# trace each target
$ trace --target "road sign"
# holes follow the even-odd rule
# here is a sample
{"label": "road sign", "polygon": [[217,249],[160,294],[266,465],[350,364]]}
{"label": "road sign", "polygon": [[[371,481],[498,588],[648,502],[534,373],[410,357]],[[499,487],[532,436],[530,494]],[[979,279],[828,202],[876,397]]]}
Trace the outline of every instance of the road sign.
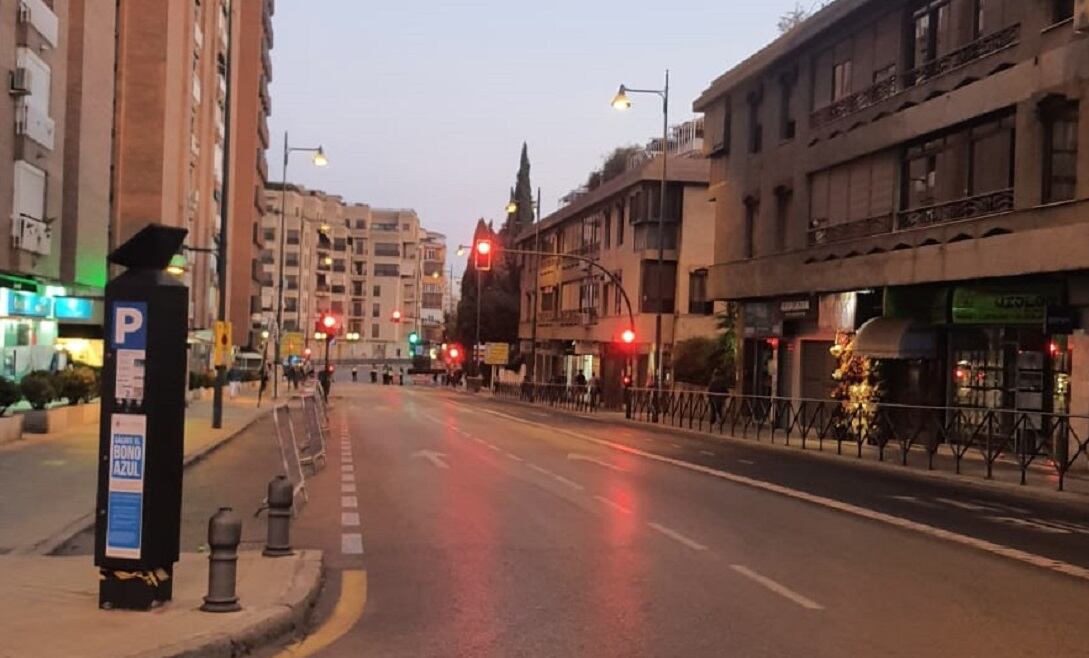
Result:
{"label": "road sign", "polygon": [[294,332],[283,333],[281,344],[281,354],[286,357],[302,357],[305,343],[304,337],[302,333]]}
{"label": "road sign", "polygon": [[230,362],[233,341],[232,338],[232,324],[228,321],[215,321],[214,326],[215,341],[214,362],[216,366],[225,366]]}
{"label": "road sign", "polygon": [[509,356],[510,346],[506,343],[486,343],[484,350],[484,361],[485,365],[507,366],[509,362]]}

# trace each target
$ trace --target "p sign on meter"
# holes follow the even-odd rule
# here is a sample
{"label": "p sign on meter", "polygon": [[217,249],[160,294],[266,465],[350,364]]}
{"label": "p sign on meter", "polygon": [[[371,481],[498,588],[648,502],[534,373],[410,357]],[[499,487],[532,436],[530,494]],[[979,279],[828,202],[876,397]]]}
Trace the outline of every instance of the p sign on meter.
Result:
{"label": "p sign on meter", "polygon": [[110,335],[111,347],[116,350],[116,360],[115,399],[121,401],[123,405],[141,405],[144,399],[144,386],[147,340],[147,304],[143,302],[124,302],[114,303]]}

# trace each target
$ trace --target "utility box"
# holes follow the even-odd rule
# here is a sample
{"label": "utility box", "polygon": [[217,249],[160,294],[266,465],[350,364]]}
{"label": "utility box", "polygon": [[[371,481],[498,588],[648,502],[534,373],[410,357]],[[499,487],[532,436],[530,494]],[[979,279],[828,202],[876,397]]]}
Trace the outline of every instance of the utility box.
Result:
{"label": "utility box", "polygon": [[185,412],[188,288],[165,271],[173,255],[180,250],[187,230],[150,224],[110,255],[109,262],[128,269],[108,283],[105,290],[106,305],[95,536],[95,564],[100,570],[99,606],[103,608],[145,610],[172,598],[173,568],[179,557]]}

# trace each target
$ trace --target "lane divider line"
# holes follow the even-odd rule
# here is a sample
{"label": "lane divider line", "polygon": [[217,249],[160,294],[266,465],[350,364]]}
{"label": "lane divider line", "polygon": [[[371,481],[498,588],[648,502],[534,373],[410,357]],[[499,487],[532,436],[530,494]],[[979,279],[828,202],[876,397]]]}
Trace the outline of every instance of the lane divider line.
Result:
{"label": "lane divider line", "polygon": [[340,490],[342,494],[356,493],[356,484],[354,483],[342,482]]}
{"label": "lane divider line", "polygon": [[600,502],[608,506],[621,513],[629,515],[633,514],[633,510],[622,505],[606,497],[599,495],[595,495],[594,498]]}
{"label": "lane divider line", "polygon": [[345,527],[355,527],[360,525],[360,518],[358,513],[352,512],[341,512],[341,525]]}
{"label": "lane divider line", "polygon": [[785,598],[808,610],[824,610],[823,606],[779,583],[754,571],[744,565],[734,564],[730,566],[734,571],[759,584],[769,590]]}
{"label": "lane divider line", "polygon": [[885,513],[750,477],[743,476],[659,455],[625,445],[579,433],[550,426],[492,410],[482,409],[481,412],[537,427],[552,432],[561,432],[572,437],[650,460],[701,473],[740,485],[773,493],[897,528],[977,550],[1089,582],[1089,569],[1059,560],[1047,557]]}
{"label": "lane divider line", "polygon": [[331,645],[349,632],[361,618],[366,608],[367,596],[367,573],[361,570],[347,570],[341,573],[340,594],[331,616],[310,635],[299,642],[284,649],[274,658],[307,658],[316,654]]}
{"label": "lane divider line", "polygon": [[517,462],[523,462],[524,460],[520,457],[512,453],[506,452],[505,456],[510,459]]}
{"label": "lane divider line", "polygon": [[341,501],[341,506],[345,508],[354,509],[358,508],[358,500],[356,496],[342,496]]}
{"label": "lane divider line", "polygon": [[676,531],[657,523],[651,522],[646,525],[663,535],[695,551],[707,551],[707,546],[689,538]]}
{"label": "lane divider line", "polygon": [[358,533],[343,533],[341,539],[341,552],[345,555],[363,555],[362,535]]}

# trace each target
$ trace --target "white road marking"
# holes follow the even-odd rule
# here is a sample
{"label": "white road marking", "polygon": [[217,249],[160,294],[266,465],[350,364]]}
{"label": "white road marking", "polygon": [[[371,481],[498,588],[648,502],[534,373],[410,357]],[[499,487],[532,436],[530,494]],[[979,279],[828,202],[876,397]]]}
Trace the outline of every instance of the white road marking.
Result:
{"label": "white road marking", "polygon": [[530,462],[527,466],[531,469],[545,475],[550,476],[550,477],[554,475],[551,471]]}
{"label": "white road marking", "polygon": [[341,525],[347,527],[354,527],[360,525],[360,518],[358,513],[352,512],[342,512],[341,517]]}
{"label": "white road marking", "polygon": [[509,453],[505,453],[506,457],[514,461],[519,462],[523,462],[524,460],[520,457],[514,454],[507,452]]}
{"label": "white road marking", "polygon": [[342,496],[341,501],[341,507],[353,509],[358,508],[358,500],[356,496]]}
{"label": "white road marking", "polygon": [[935,538],[1083,580],[1089,582],[1089,569],[1032,553],[892,515],[765,481],[726,472],[651,453],[635,448],[572,431],[541,424],[492,410],[481,409],[480,412],[535,426],[551,432],[560,432],[579,439],[658,462],[697,472],[745,486],[777,494],[844,513]]}
{"label": "white road marking", "polygon": [[354,465],[347,463],[341,465],[341,469],[343,473],[349,473],[354,472]]}
{"label": "white road marking", "polygon": [[620,472],[627,472],[627,469],[608,462],[583,455],[574,453],[569,453],[566,458],[570,461],[580,461],[594,464],[612,470]]}
{"label": "white road marking", "polygon": [[483,445],[487,445],[487,442],[483,439],[479,437],[469,437],[471,438],[475,441]]}
{"label": "white road marking", "polygon": [[489,443],[485,443],[486,447],[496,452],[501,452],[501,448],[493,444]]}
{"label": "white road marking", "polygon": [[1028,528],[1049,534],[1072,534],[1071,530],[1064,528],[1056,527],[1041,520],[999,516],[986,516],[985,519],[997,522]]}
{"label": "white road marking", "polygon": [[811,610],[824,610],[823,606],[786,587],[781,584],[746,567],[743,565],[735,564],[730,566],[734,571],[748,578],[761,585],[767,589],[795,603],[804,608]]}
{"label": "white road marking", "polygon": [[987,505],[1016,514],[1025,514],[1023,515],[1031,514],[1031,511],[1026,509],[1013,506],[1003,503],[982,501],[978,499],[971,499],[976,503]]}
{"label": "white road marking", "polygon": [[581,492],[584,488],[583,486],[564,477],[556,474],[552,477],[559,482],[573,489]]}
{"label": "white road marking", "polygon": [[713,452],[708,450],[701,450],[700,453],[706,456],[713,457],[717,456],[715,455],[717,454]]}
{"label": "white road marking", "polygon": [[750,460],[743,459],[739,459],[738,461],[743,464],[750,465],[755,465],[755,462]]}
{"label": "white road marking", "polygon": [[888,498],[895,500],[933,509],[939,508],[940,506],[932,502],[920,499],[914,496],[902,495],[890,495]]}
{"label": "white road marking", "polygon": [[362,555],[363,551],[362,538],[361,534],[355,533],[346,533],[342,534],[341,549],[342,553],[348,555]]}
{"label": "white road marking", "polygon": [[936,497],[934,500],[939,503],[956,508],[969,511],[982,511],[991,512],[1000,511],[996,508],[988,505],[980,505],[972,503],[951,499],[940,497]]}
{"label": "white road marking", "polygon": [[695,551],[706,551],[707,547],[685,536],[680,533],[658,523],[650,522],[648,526],[662,534]]}
{"label": "white road marking", "polygon": [[445,454],[429,450],[421,450],[412,454],[411,459],[425,459],[431,462],[436,467],[442,469],[448,469],[449,467],[444,460]]}
{"label": "white road marking", "polygon": [[600,502],[620,512],[628,515],[633,514],[632,510],[606,497],[595,495],[594,498]]}
{"label": "white road marking", "polygon": [[341,478],[341,482],[355,482],[355,477],[354,473],[342,473]]}
{"label": "white road marking", "polygon": [[340,490],[342,494],[352,493],[356,493],[356,483],[341,483]]}

